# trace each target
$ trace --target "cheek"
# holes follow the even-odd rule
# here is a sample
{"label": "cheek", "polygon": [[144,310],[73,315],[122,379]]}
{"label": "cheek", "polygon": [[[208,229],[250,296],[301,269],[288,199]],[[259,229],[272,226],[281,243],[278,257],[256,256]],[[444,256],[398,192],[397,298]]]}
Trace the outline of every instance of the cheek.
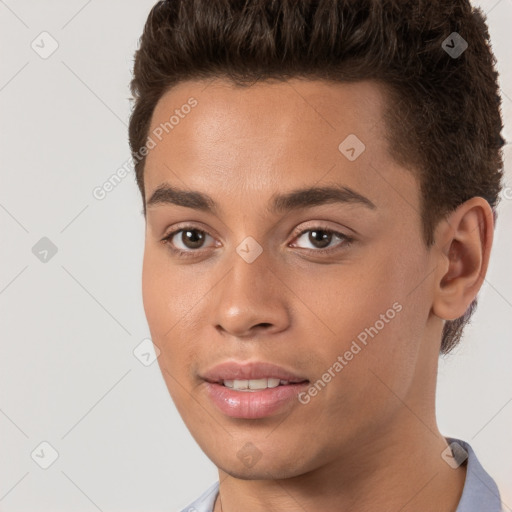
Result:
{"label": "cheek", "polygon": [[194,363],[194,358],[201,349],[200,343],[201,339],[199,331],[204,322],[198,322],[194,315],[200,310],[201,304],[200,300],[208,291],[208,282],[200,276],[200,272],[195,272],[192,282],[190,271],[186,272],[186,266],[173,265],[164,251],[146,247],[144,254],[142,276],[142,295],[145,314],[153,343],[161,350],[158,360],[165,380],[174,399],[180,392],[181,388],[174,378],[183,383],[190,378],[191,368]]}
{"label": "cheek", "polygon": [[183,271],[184,267],[177,265],[172,265],[164,250],[145,247],[143,263],[142,280],[142,295],[145,314],[152,334],[159,339],[166,337],[171,338],[173,332],[179,329],[179,322],[189,314],[198,300],[196,296],[199,292],[197,288],[201,280],[195,276],[191,283],[190,272]]}
{"label": "cheek", "polygon": [[[388,257],[384,251],[377,250],[375,256],[346,264],[327,267],[323,266],[312,267],[310,272],[299,272],[290,279],[294,292],[301,300],[305,307],[301,306],[309,322],[318,324],[319,329],[318,334],[341,339],[347,342],[377,323],[378,330],[384,332],[383,326],[387,326],[398,317],[397,310],[404,305],[407,287],[405,283],[411,281],[411,277],[406,275],[404,266],[392,254]],[[381,315],[386,315],[383,321]]]}
{"label": "cheek", "polygon": [[[176,304],[182,303],[182,295],[175,292],[180,288],[175,275],[162,259],[157,251],[146,248],[144,255],[142,277],[142,293],[144,309],[152,341],[160,350],[160,354],[157,360],[170,392],[174,400],[175,388],[174,380],[171,376],[177,376],[178,371],[184,372],[184,366],[183,358],[187,355],[179,353],[183,344],[177,343],[175,334],[179,329],[179,320],[180,316],[176,311]],[[179,360],[182,364],[175,364]]]}
{"label": "cheek", "polygon": [[319,269],[317,275],[311,274],[305,279],[294,279],[294,287],[299,297],[307,297],[307,304],[317,313],[322,325],[318,337],[326,336],[325,343],[317,343],[314,350],[321,354],[327,369],[341,356],[347,361],[343,371],[349,379],[342,385],[359,389],[374,385],[376,378],[369,370],[382,377],[391,388],[407,386],[412,378],[429,311],[427,275],[428,263],[418,244],[418,250],[405,252],[393,247],[381,245],[372,249],[372,253],[362,262],[333,268],[332,272],[325,274],[325,268]]}
{"label": "cheek", "polygon": [[176,293],[180,286],[175,274],[158,252],[146,248],[144,254],[142,277],[142,295],[145,314],[153,343],[161,350],[157,360],[162,376],[166,384],[168,391],[180,414],[187,414],[186,400],[180,383],[186,383],[190,357],[187,351],[188,344],[180,343],[176,335],[180,328],[179,320],[182,316],[176,310],[176,304],[182,304],[183,293]]}

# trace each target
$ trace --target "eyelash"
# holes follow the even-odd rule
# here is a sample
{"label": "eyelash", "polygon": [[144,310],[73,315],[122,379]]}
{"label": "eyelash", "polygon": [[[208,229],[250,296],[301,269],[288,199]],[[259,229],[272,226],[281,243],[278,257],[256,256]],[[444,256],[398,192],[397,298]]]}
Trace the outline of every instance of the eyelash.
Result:
{"label": "eyelash", "polygon": [[[326,249],[301,249],[301,250],[316,254],[320,253],[325,254],[329,254],[347,247],[354,241],[354,239],[344,234],[322,226],[315,226],[303,230],[293,234],[294,239],[299,238],[304,234],[313,231],[320,231],[327,234],[334,235],[342,240],[342,242],[336,246]],[[169,250],[173,252],[177,257],[181,258],[194,257],[203,250],[201,249],[194,250],[192,249],[186,251],[173,247],[170,241],[177,234],[183,231],[194,231],[211,236],[206,231],[190,226],[184,226],[177,229],[166,235],[161,241],[165,245],[167,245]]]}

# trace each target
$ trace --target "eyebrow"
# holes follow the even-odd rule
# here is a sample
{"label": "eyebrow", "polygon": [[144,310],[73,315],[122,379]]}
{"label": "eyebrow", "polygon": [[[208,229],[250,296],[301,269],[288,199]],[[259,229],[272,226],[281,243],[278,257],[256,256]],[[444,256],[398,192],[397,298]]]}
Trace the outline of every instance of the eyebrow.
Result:
{"label": "eyebrow", "polygon": [[[269,209],[270,213],[279,213],[322,205],[335,203],[356,204],[364,206],[372,210],[376,209],[375,203],[348,187],[340,185],[326,186],[296,189],[286,193],[273,196]],[[147,207],[165,204],[170,204],[217,214],[219,209],[217,203],[208,195],[202,192],[180,189],[164,183],[156,188],[147,202]]]}

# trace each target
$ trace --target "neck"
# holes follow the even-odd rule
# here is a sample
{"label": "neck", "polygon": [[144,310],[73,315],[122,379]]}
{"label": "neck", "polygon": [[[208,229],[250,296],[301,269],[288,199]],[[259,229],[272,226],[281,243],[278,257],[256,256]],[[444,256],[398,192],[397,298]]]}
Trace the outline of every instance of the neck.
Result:
{"label": "neck", "polygon": [[441,453],[449,445],[438,430],[431,431],[410,412],[409,426],[401,431],[394,429],[394,435],[386,435],[386,441],[381,438],[354,447],[332,461],[307,473],[287,479],[243,480],[232,477],[219,469],[220,496],[215,505],[214,512],[234,512],[240,510],[247,512],[282,512],[302,510],[327,510],[368,512],[378,510],[396,510],[402,512],[416,512],[420,510],[435,510],[441,512],[455,512],[461,496],[466,476],[465,465],[453,470],[442,458]]}

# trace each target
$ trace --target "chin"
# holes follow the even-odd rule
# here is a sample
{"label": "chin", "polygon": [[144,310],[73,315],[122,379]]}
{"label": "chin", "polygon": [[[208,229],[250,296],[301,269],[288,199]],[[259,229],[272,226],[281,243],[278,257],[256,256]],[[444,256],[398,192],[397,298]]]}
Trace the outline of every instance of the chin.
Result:
{"label": "chin", "polygon": [[232,477],[242,480],[277,480],[293,478],[302,474],[303,473],[296,468],[294,470],[281,468],[277,468],[270,466],[262,465],[258,467],[248,468],[241,470],[238,464],[234,463],[233,465],[224,466],[216,466],[221,470]]}
{"label": "chin", "polygon": [[272,459],[272,456],[263,457],[250,467],[245,467],[242,461],[237,457],[226,460],[219,460],[214,458],[210,458],[217,468],[235,478],[243,480],[255,480],[286,479],[296,477],[308,472],[307,468],[303,467],[303,461],[299,461],[296,457],[290,458],[283,454],[282,457]]}

